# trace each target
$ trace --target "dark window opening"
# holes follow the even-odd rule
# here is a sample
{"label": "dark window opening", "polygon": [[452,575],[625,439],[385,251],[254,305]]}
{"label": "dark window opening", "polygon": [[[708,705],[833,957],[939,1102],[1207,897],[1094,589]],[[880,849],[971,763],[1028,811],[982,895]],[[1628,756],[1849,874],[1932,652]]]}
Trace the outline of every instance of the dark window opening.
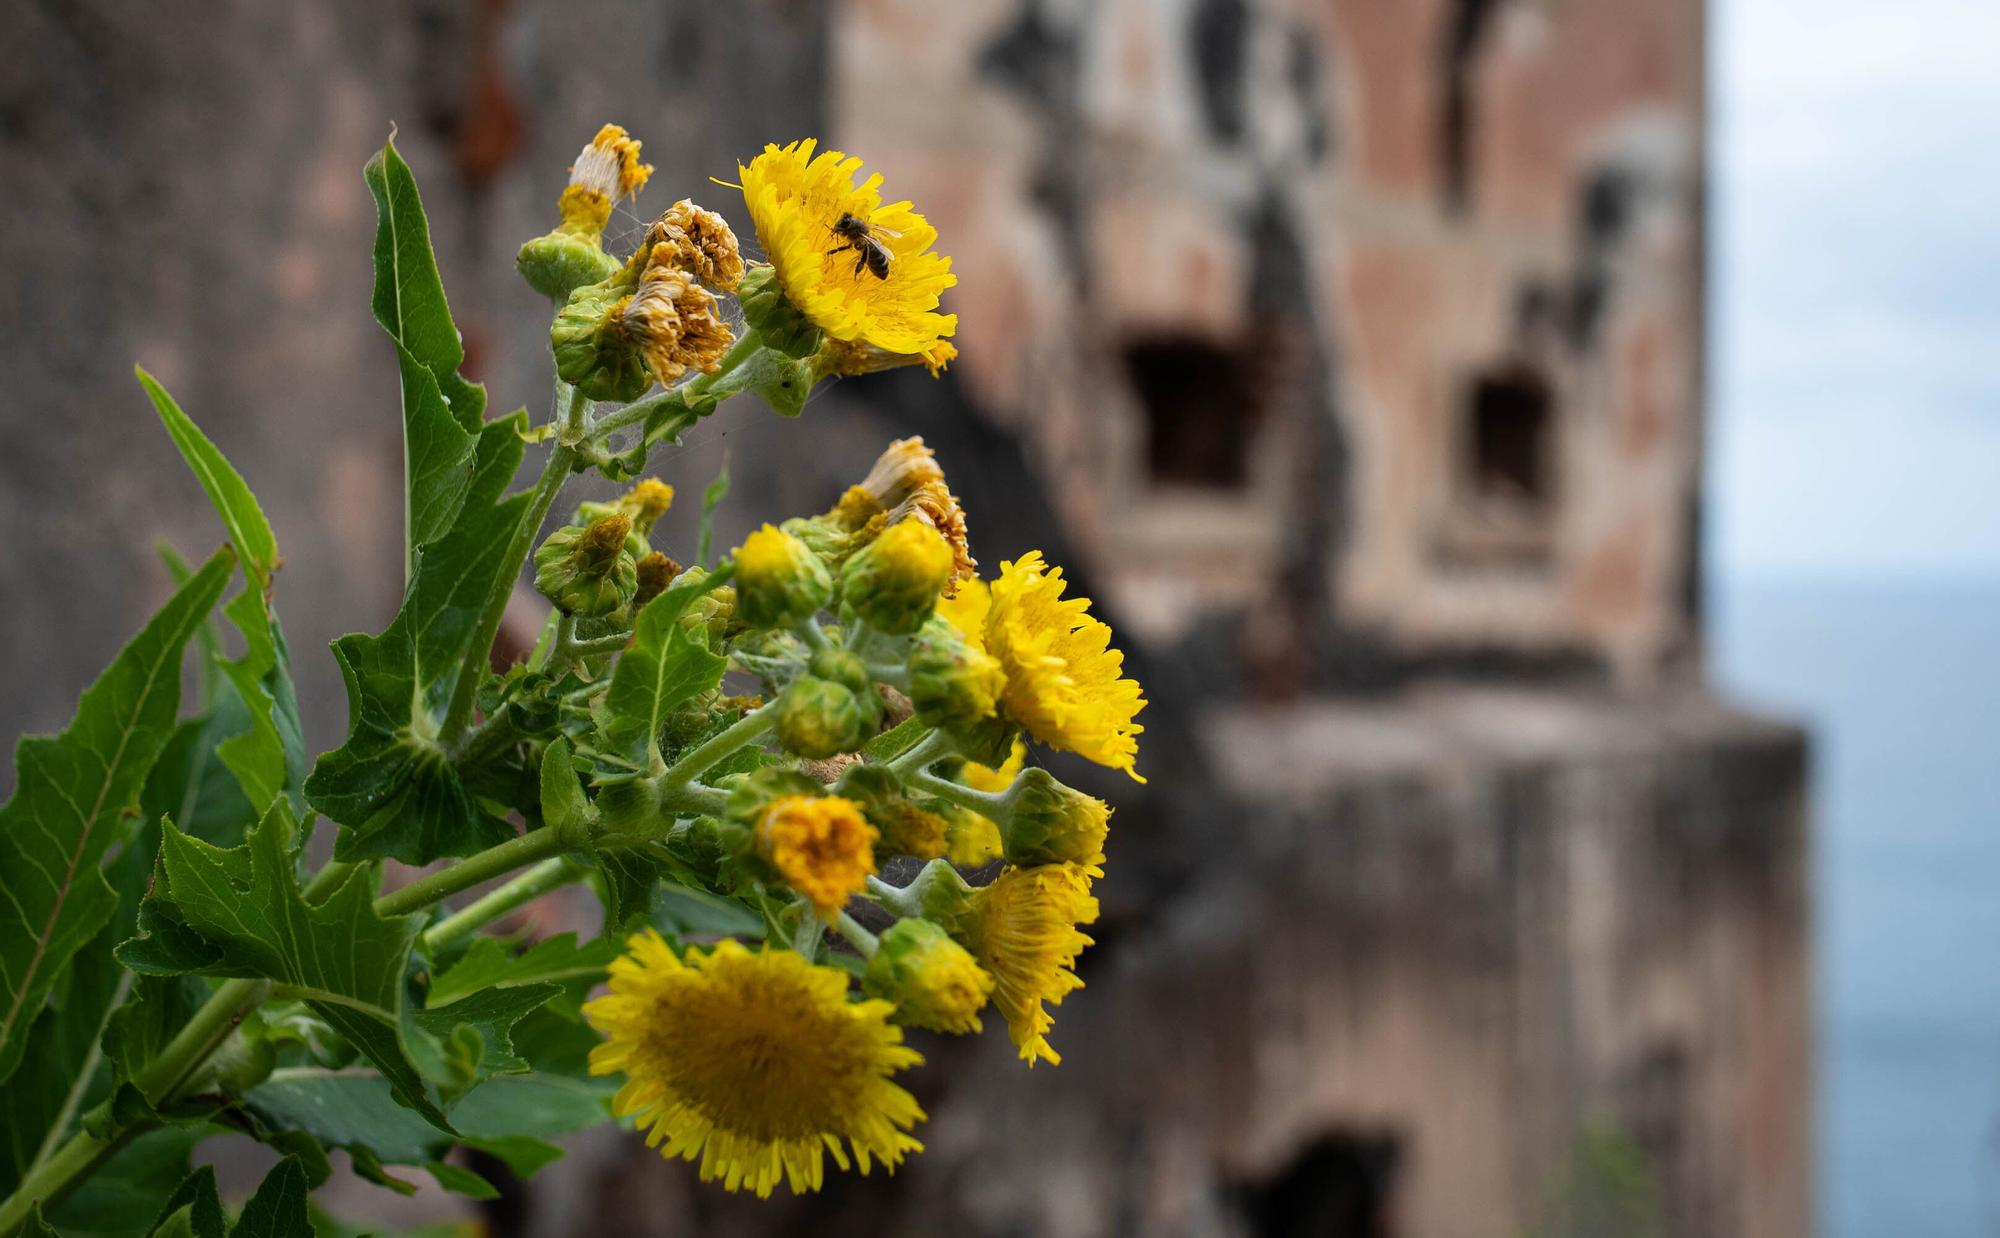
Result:
{"label": "dark window opening", "polygon": [[1289,1164],[1268,1180],[1240,1185],[1237,1194],[1248,1232],[1262,1238],[1393,1238],[1393,1191],[1400,1155],[1399,1141],[1388,1135],[1330,1131],[1303,1148]]}
{"label": "dark window opening", "polygon": [[1552,497],[1552,394],[1546,381],[1527,367],[1512,367],[1483,376],[1475,383],[1468,402],[1471,493],[1477,504],[1533,516],[1546,511]]}
{"label": "dark window opening", "polygon": [[1125,350],[1126,369],[1147,417],[1149,473],[1154,483],[1240,491],[1248,485],[1251,448],[1261,411],[1259,367],[1241,352],[1198,337],[1163,337],[1131,343]]}

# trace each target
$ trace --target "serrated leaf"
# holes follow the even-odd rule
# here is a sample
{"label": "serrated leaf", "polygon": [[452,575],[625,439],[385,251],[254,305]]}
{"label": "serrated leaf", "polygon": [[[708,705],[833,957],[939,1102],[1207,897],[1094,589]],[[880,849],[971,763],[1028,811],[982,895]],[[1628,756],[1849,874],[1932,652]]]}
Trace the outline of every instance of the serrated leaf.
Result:
{"label": "serrated leaf", "polygon": [[517,415],[485,425],[472,487],[450,533],[420,552],[416,572],[395,621],[379,636],[348,635],[333,643],[349,696],[349,734],[340,748],[321,757],[305,785],[310,804],[343,826],[335,855],[346,860],[386,857],[420,865],[444,856],[468,854],[506,839],[512,830],[479,802],[439,742],[444,716],[461,675],[480,671],[471,649],[483,603],[506,582],[508,542],[531,497],[525,493],[501,499],[523,455],[516,429]]}
{"label": "serrated leaf", "polygon": [[428,1072],[446,1081],[441,1089],[448,1102],[495,1075],[527,1073],[529,1064],[515,1054],[510,1037],[514,1024],[561,991],[553,982],[484,988],[442,1007],[427,1007],[416,1012],[414,1021],[442,1046],[442,1068]]}
{"label": "serrated leaf", "polygon": [[[306,1133],[325,1145],[365,1155],[382,1164],[421,1166],[443,1159],[455,1142],[395,1103],[384,1080],[370,1073],[283,1069],[242,1097],[245,1108],[265,1128]],[[499,1154],[522,1177],[560,1154],[542,1141],[598,1124],[608,1118],[608,1085],[540,1075],[498,1077],[474,1089],[452,1109],[453,1122],[464,1134],[461,1142]]]}
{"label": "serrated leaf", "polygon": [[159,1211],[154,1228],[155,1236],[167,1230],[169,1219],[179,1215],[185,1220],[185,1231],[199,1238],[223,1238],[227,1231],[227,1222],[222,1208],[213,1167],[204,1165],[187,1175]]}
{"label": "serrated leaf", "polygon": [[529,1136],[508,1136],[497,1138],[468,1138],[462,1141],[463,1146],[486,1153],[501,1161],[519,1179],[526,1180],[565,1154],[563,1149],[542,1139]]}
{"label": "serrated leaf", "polygon": [[657,740],[672,711],[720,684],[728,659],[709,650],[704,626],[679,622],[692,603],[724,581],[722,573],[713,573],[703,579],[678,583],[650,601],[636,619],[633,642],[618,659],[605,700],[607,742],[617,755],[641,771],[661,766]]}
{"label": "serrated leaf", "polygon": [[219,552],[166,603],[83,696],[71,725],[57,737],[23,737],[16,749],[17,792],[0,811],[0,873],[5,873],[7,898],[0,901],[0,1082],[11,1076],[21,1060],[30,1029],[57,975],[75,952],[102,929],[118,900],[98,867],[112,845],[130,838],[137,800],[151,766],[172,734],[180,697],[180,668],[185,645],[212,609],[231,570],[233,558]]}
{"label": "serrated leaf", "polygon": [[286,1156],[271,1170],[244,1208],[231,1232],[231,1238],[314,1238],[307,1201],[310,1188],[307,1171],[298,1158]]}
{"label": "serrated leaf", "polygon": [[412,1049],[429,1055],[405,999],[404,975],[411,947],[423,924],[422,916],[382,917],[373,910],[377,875],[372,866],[357,867],[321,904],[307,904],[300,889],[290,806],[280,797],[241,847],[225,850],[188,837],[168,822],[163,832],[158,877],[141,913],[142,937],[120,948],[119,958],[138,970],[187,969],[214,975],[267,978],[289,987],[308,1007],[363,1054],[393,1085],[397,1098],[443,1130],[451,1130],[439,1102],[412,1062]]}
{"label": "serrated leaf", "polygon": [[415,178],[390,141],[364,168],[364,177],[377,206],[372,307],[376,319],[395,344],[401,377],[405,443],[406,519],[406,566],[413,572],[417,551],[447,532],[468,490],[467,463],[473,459],[485,403],[484,387],[465,381],[458,372],[464,358],[462,342],[448,310]]}
{"label": "serrated leaf", "polygon": [[243,635],[247,650],[241,658],[223,661],[220,667],[250,716],[248,728],[218,743],[217,758],[236,777],[250,803],[260,812],[281,794],[288,795],[297,811],[304,772],[302,729],[290,673],[288,650],[274,614],[262,594],[248,588],[227,604],[223,612]]}
{"label": "serrated leaf", "polygon": [[427,1010],[440,1010],[481,991],[497,987],[552,984],[566,986],[582,981],[594,984],[603,978],[611,961],[623,951],[616,939],[599,938],[580,946],[575,933],[566,933],[541,941],[517,956],[500,938],[478,937],[459,960],[436,979],[426,1005]]}
{"label": "serrated leaf", "polygon": [[266,591],[280,562],[274,535],[259,505],[241,475],[153,377],[142,368],[136,368],[137,377],[150,398],[171,438],[220,515],[247,576],[253,581],[259,592]]}

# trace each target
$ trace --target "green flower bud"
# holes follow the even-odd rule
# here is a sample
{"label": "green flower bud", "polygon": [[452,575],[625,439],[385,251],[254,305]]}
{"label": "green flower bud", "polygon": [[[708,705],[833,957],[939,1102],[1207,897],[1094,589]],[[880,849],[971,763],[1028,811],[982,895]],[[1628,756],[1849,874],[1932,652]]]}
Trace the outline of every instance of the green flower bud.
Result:
{"label": "green flower bud", "polygon": [[877,946],[862,975],[863,993],[894,1003],[896,1022],[945,1033],[963,1034],[981,1031],[979,1013],[991,996],[996,980],[938,926],[925,919],[901,919],[879,937]]}
{"label": "green flower bud", "polygon": [[843,685],[806,674],[792,681],[780,699],[776,728],[777,737],[790,750],[811,760],[855,750],[867,739],[866,716],[854,693]]}
{"label": "green flower bud", "polygon": [[1005,685],[1005,672],[996,658],[968,644],[953,631],[944,630],[941,625],[931,625],[915,643],[909,661],[911,700],[919,716],[932,725],[952,729],[971,727],[994,716],[1000,694]]}
{"label": "green flower bud", "polygon": [[621,513],[594,522],[587,527],[567,526],[554,531],[536,552],[536,588],[567,614],[585,617],[607,616],[634,597],[638,584],[636,563],[625,547],[631,519]]}
{"label": "green flower bud", "polygon": [[881,833],[876,848],[881,855],[909,855],[926,861],[946,854],[949,825],[945,817],[910,797],[894,772],[882,764],[862,763],[847,767],[835,787],[836,793],[862,804],[865,814]]}
{"label": "green flower bud", "polygon": [[955,564],[950,546],[934,527],[914,518],[892,525],[846,563],[842,573],[843,603],[869,625],[892,636],[916,633],[932,615],[940,592],[951,579]]}
{"label": "green flower bud", "polygon": [[[719,641],[731,630],[736,612],[737,592],[732,586],[724,585],[709,589],[691,602],[680,620],[681,626],[692,634],[698,629],[703,630],[714,640]],[[669,579],[669,586],[676,583],[697,584],[707,579],[709,571],[697,565],[685,569]]]}
{"label": "green flower bud", "polygon": [[832,592],[832,580],[824,564],[797,539],[767,524],[747,538],[734,555],[738,615],[750,627],[788,627],[807,619],[827,604]]}
{"label": "green flower bud", "polygon": [[1006,860],[1022,867],[1054,863],[1075,863],[1093,871],[1103,864],[1110,809],[1103,801],[1066,786],[1040,767],[1022,770],[1009,794],[1013,807],[1002,824]]}
{"label": "green flower bud", "polygon": [[813,386],[809,365],[770,348],[763,348],[751,354],[738,371],[716,386],[716,390],[730,392],[744,390],[754,392],[778,414],[795,418],[802,413]]}
{"label": "green flower bud", "polygon": [[576,289],[557,314],[551,328],[551,342],[559,377],[592,400],[629,402],[642,396],[655,380],[637,336],[628,328],[624,314],[635,287],[628,273],[622,269],[608,279]]}
{"label": "green flower bud", "polygon": [[604,251],[598,236],[593,233],[582,233],[561,226],[547,234],[530,240],[517,252],[517,270],[531,287],[561,305],[578,288],[602,282],[619,271],[621,264]]}
{"label": "green flower bud", "polygon": [[772,802],[788,796],[825,794],[826,788],[808,776],[796,770],[769,766],[726,779],[727,793],[724,813],[727,821],[746,827],[754,826]]}
{"label": "green flower bud", "polygon": [[856,654],[844,649],[830,647],[815,652],[810,663],[810,670],[813,675],[841,684],[858,694],[871,690],[871,683],[864,663]]}
{"label": "green flower bud", "polygon": [[766,347],[791,358],[807,358],[817,352],[823,333],[785,298],[772,266],[759,264],[750,268],[737,286],[736,292],[747,326],[758,334]]}
{"label": "green flower bud", "polygon": [[936,859],[929,862],[912,882],[890,903],[900,916],[931,921],[955,937],[969,924],[974,907],[976,893],[950,863],[943,859]]}

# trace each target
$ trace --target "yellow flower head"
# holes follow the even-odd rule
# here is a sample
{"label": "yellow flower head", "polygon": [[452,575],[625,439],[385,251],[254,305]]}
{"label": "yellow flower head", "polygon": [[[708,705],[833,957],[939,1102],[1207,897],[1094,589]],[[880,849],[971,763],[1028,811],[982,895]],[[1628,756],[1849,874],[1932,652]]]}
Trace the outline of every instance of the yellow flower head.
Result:
{"label": "yellow flower head", "polygon": [[634,526],[642,533],[649,533],[661,517],[670,509],[676,493],[671,485],[650,477],[642,480],[616,500],[616,506],[631,515]]}
{"label": "yellow flower head", "polygon": [[939,602],[938,611],[971,642],[998,659],[1007,679],[1001,702],[1003,710],[1041,742],[1125,772],[1143,783],[1136,771],[1137,735],[1145,729],[1133,720],[1146,703],[1138,682],[1122,676],[1123,654],[1110,647],[1111,629],[1088,613],[1089,599],[1061,597],[1066,587],[1060,568],[1048,568],[1038,550],[1003,565],[1000,578],[990,584],[969,580],[954,599]]}
{"label": "yellow flower head", "polygon": [[718,291],[732,291],[742,279],[745,269],[736,235],[721,216],[684,199],[671,206],[650,226],[634,261],[667,262],[694,276],[701,284]]}
{"label": "yellow flower head", "polygon": [[717,299],[690,274],[667,262],[655,261],[645,269],[637,290],[624,302],[619,312],[619,326],[636,342],[653,376],[663,385],[671,385],[691,369],[713,374],[735,339],[720,313]]}
{"label": "yellow flower head", "polygon": [[565,229],[596,235],[603,231],[615,201],[635,194],[645,185],[654,168],[639,161],[641,143],[619,126],[607,123],[580,153],[571,168],[569,184],[558,203]]}
{"label": "yellow flower head", "polygon": [[[941,293],[956,283],[948,258],[930,251],[937,232],[908,202],[882,204],[879,175],[871,175],[858,188],[853,181],[863,162],[834,150],[815,154],[817,141],[811,138],[784,146],[769,145],[739,172],[742,189],[759,238],[788,302],[835,340],[865,342],[897,355],[926,353],[955,332],[956,316],[936,312]],[[881,275],[865,259],[870,246],[886,249],[888,264]],[[837,230],[844,220],[850,221],[848,236]],[[852,234],[865,226],[865,237]]]}
{"label": "yellow flower head", "polygon": [[873,846],[879,835],[854,801],[834,796],[789,795],[775,799],[762,810],[756,825],[757,849],[790,887],[807,898],[822,919],[831,919],[861,889],[876,867]]}
{"label": "yellow flower head", "polygon": [[1088,874],[1076,864],[1052,864],[1030,868],[1006,867],[989,885],[973,892],[970,913],[959,935],[976,960],[996,980],[993,1001],[1007,1021],[1010,1038],[1030,1066],[1038,1059],[1059,1065],[1060,1057],[1045,1040],[1054,1020],[1043,1004],[1058,1005],[1067,994],[1084,986],[1072,969],[1080,952],[1093,941],[1076,927],[1096,921],[1099,911]]}
{"label": "yellow flower head", "polygon": [[888,513],[887,522],[892,528],[905,521],[917,521],[930,526],[942,535],[952,554],[951,574],[944,588],[945,597],[955,593],[961,583],[974,577],[978,564],[971,554],[964,512],[957,499],[941,480],[925,482]]}
{"label": "yellow flower head", "polygon": [[782,1177],[795,1195],[821,1188],[825,1153],[844,1171],[851,1155],[864,1175],[877,1158],[891,1170],[922,1145],[906,1133],[925,1116],[911,1095],[890,1077],[922,1060],[890,1021],[890,1002],[848,1000],[846,975],[789,951],[767,949],[754,955],[733,939],[682,958],[651,929],[629,939],[630,952],[611,964],[608,994],[585,1004],[584,1014],[608,1040],[590,1051],[591,1073],[626,1075],[613,1103],[618,1117],[632,1117],[663,1156],[700,1161],[700,1178],[768,1198]]}
{"label": "yellow flower head", "polygon": [[993,793],[1003,792],[1011,787],[1025,765],[1026,745],[1017,737],[1013,741],[1007,757],[999,767],[991,767],[969,760],[964,763],[959,772],[957,780],[964,785],[979,791]]}
{"label": "yellow flower head", "polygon": [[919,353],[895,353],[867,343],[827,339],[812,359],[815,377],[851,377],[922,364],[934,379],[939,377],[958,354],[954,345],[944,340]]}
{"label": "yellow flower head", "polygon": [[951,1034],[968,1034],[983,1030],[979,1013],[991,996],[996,983],[964,949],[935,924],[927,920],[906,918],[899,920],[882,934],[863,974],[863,991],[895,1003],[895,1019],[903,1024]]}

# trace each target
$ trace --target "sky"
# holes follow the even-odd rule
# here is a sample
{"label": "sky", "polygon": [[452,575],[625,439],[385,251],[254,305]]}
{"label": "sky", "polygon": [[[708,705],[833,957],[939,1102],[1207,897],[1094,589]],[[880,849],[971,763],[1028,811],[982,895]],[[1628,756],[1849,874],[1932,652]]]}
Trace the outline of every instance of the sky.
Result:
{"label": "sky", "polygon": [[2000,0],[1711,0],[1712,171],[1710,562],[1721,576],[2000,577]]}

